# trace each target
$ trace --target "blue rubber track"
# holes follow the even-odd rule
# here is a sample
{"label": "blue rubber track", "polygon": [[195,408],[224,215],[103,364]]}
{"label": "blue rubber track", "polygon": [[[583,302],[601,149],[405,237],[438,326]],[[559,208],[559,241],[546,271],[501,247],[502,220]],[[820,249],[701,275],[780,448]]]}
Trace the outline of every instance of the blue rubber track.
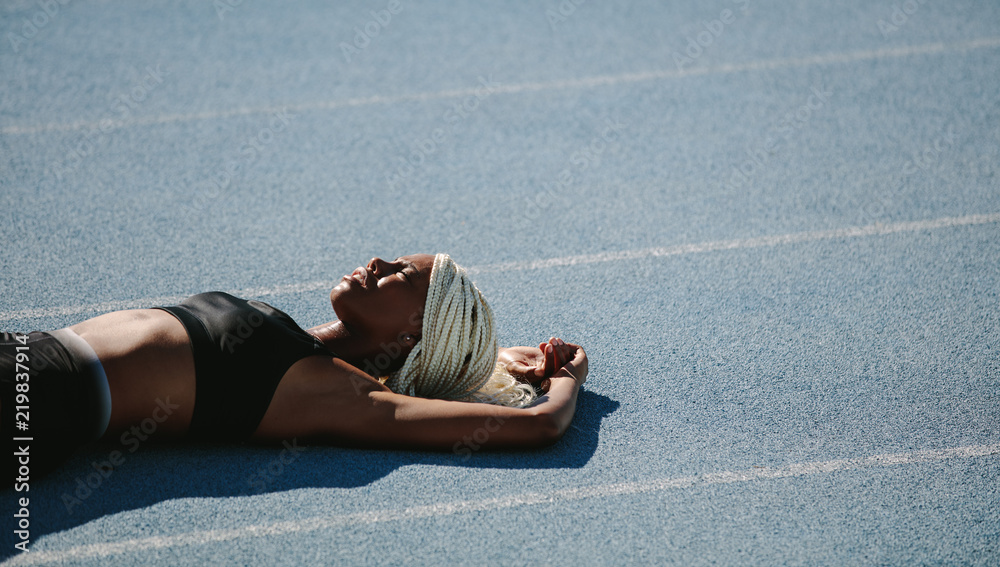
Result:
{"label": "blue rubber track", "polygon": [[[534,344],[556,335],[585,346],[591,364],[573,425],[561,442],[543,451],[484,452],[475,439],[457,439],[454,452],[376,451],[303,445],[294,439],[278,447],[109,443],[88,448],[24,493],[5,486],[0,501],[0,557],[10,564],[108,565],[609,564],[998,564],[1000,518],[1000,4],[979,1],[815,2],[720,0],[673,2],[419,2],[407,0],[348,2],[7,0],[0,9],[0,326],[10,332],[60,328],[109,310],[149,307],[215,288],[270,302],[307,327],[332,319],[327,293],[338,278],[374,256],[446,251],[470,270],[497,314],[501,345]],[[29,497],[29,554],[16,550],[19,498]],[[107,473],[114,450],[123,462]]]}

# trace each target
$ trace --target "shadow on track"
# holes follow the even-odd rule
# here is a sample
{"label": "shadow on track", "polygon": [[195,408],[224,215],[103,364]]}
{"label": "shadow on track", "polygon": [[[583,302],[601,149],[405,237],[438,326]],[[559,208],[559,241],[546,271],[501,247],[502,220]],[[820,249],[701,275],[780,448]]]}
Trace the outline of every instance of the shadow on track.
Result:
{"label": "shadow on track", "polygon": [[[15,511],[16,498],[27,496],[30,500],[30,531],[32,545],[45,535],[70,529],[104,516],[147,507],[169,500],[183,498],[248,496],[307,488],[350,488],[368,485],[405,465],[424,464],[443,466],[512,469],[579,468],[587,463],[596,450],[601,420],[619,407],[618,401],[581,389],[576,415],[570,428],[559,442],[545,449],[530,451],[474,451],[475,441],[451,453],[381,450],[365,450],[295,444],[274,447],[250,445],[148,445],[126,454],[119,467],[98,469],[120,445],[102,444],[80,453],[51,475],[31,482],[29,493],[16,493],[8,487],[2,496],[3,510]],[[0,561],[20,552],[14,549],[15,537],[11,529],[4,529]]]}

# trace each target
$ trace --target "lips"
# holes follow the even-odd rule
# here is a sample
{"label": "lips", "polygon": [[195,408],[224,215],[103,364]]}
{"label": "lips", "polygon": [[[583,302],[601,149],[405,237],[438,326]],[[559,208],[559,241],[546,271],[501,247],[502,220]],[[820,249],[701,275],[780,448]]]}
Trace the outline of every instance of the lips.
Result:
{"label": "lips", "polygon": [[364,289],[369,289],[368,281],[369,281],[368,271],[363,267],[359,267],[353,272],[349,276],[345,276],[345,279],[349,279],[354,281],[358,283]]}

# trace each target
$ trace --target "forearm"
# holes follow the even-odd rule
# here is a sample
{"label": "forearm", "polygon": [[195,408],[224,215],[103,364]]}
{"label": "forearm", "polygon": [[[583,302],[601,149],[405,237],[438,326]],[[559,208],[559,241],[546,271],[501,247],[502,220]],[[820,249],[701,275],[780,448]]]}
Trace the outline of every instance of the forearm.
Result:
{"label": "forearm", "polygon": [[[365,398],[369,403],[358,410],[357,415],[346,423],[342,418],[334,419],[325,434],[330,440],[371,447],[380,446],[413,449],[443,449],[458,452],[477,451],[483,448],[518,448],[541,447],[555,443],[569,427],[575,412],[579,388],[587,378],[587,357],[580,346],[559,344],[545,347],[547,361],[537,361],[525,368],[533,370],[543,365],[549,368],[556,360],[563,366],[534,375],[539,379],[548,374],[546,392],[529,407],[516,408],[479,403],[418,398],[391,392],[384,388],[370,393]],[[571,350],[575,353],[568,362],[566,353],[557,351]]]}
{"label": "forearm", "polygon": [[459,452],[484,448],[525,448],[546,446],[556,442],[567,430],[574,414],[579,384],[570,372],[561,369],[552,377],[548,391],[530,407],[521,409],[479,403],[433,400],[403,396],[389,392],[374,392],[369,395],[375,410],[370,423],[360,420],[355,423],[358,427],[349,434],[352,441],[364,446],[388,446],[402,448],[444,449]]}
{"label": "forearm", "polygon": [[564,434],[571,422],[575,412],[580,382],[572,373],[572,368],[562,367],[549,380],[549,390],[533,404],[532,409],[548,418],[552,431],[553,441]]}

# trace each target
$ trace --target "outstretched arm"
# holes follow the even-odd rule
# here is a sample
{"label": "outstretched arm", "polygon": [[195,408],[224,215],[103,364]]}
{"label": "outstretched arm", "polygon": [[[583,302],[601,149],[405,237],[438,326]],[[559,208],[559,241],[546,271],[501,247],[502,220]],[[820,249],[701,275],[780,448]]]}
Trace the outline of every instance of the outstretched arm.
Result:
{"label": "outstretched arm", "polygon": [[585,381],[587,373],[587,358],[582,348],[558,340],[557,344],[548,344],[544,350],[549,361],[569,359],[548,377],[547,392],[530,407],[521,409],[486,404],[416,398],[382,390],[369,392],[367,399],[369,406],[361,418],[366,422],[359,428],[354,428],[355,434],[350,442],[357,445],[448,450],[464,452],[481,448],[524,448],[545,446],[555,442],[566,432],[574,414],[579,386]]}

